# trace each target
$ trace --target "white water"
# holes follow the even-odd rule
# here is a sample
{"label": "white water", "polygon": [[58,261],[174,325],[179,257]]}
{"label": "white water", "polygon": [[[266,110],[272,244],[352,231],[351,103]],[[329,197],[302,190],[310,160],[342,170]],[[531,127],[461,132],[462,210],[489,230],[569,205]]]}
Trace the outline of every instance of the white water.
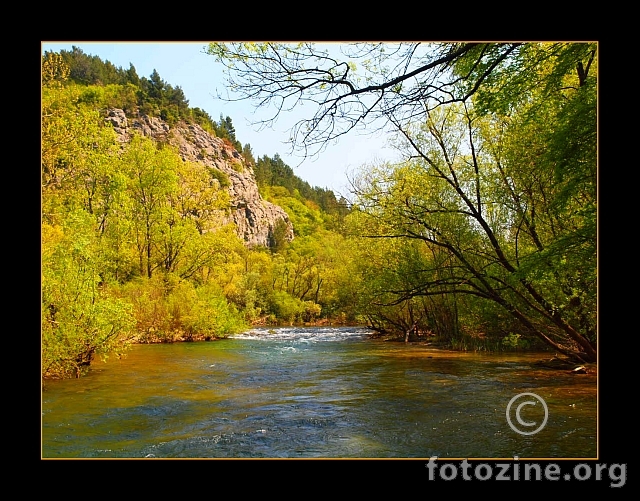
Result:
{"label": "white water", "polygon": [[[42,398],[43,457],[135,457],[297,458],[490,457],[594,457],[596,449],[596,376],[545,372],[533,366],[537,354],[478,354],[443,351],[415,343],[406,344],[367,339],[369,330],[350,327],[297,328],[253,329],[227,340],[166,345],[135,345],[127,358],[94,364],[86,378],[49,382]],[[505,409],[512,396],[530,390],[546,398],[550,414],[548,426],[533,438],[515,434],[506,423]]]}
{"label": "white water", "polygon": [[339,341],[362,340],[367,338],[371,331],[360,327],[314,327],[313,329],[301,327],[278,327],[276,328],[254,328],[246,332],[231,336],[230,338],[247,340],[282,341],[290,341],[294,343],[310,343],[330,341]]}

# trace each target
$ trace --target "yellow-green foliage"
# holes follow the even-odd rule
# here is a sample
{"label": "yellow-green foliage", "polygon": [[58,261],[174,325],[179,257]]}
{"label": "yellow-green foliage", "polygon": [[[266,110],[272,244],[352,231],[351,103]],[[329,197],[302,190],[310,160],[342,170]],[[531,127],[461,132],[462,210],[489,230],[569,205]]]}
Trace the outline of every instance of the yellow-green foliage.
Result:
{"label": "yellow-green foliage", "polygon": [[[273,188],[272,201],[283,206],[297,226],[297,238],[292,245],[282,239],[277,249],[248,249],[238,237],[232,224],[227,224],[229,207],[228,175],[199,163],[183,162],[175,149],[136,134],[125,146],[117,142],[115,133],[105,122],[103,109],[132,96],[132,86],[111,85],[105,86],[58,85],[53,82],[43,88],[42,157],[42,373],[45,378],[82,375],[96,355],[123,354],[130,343],[210,339],[225,336],[247,328],[247,323],[267,316],[283,322],[309,322],[326,313],[339,314],[343,299],[353,296],[338,281],[335,268],[344,267],[349,257],[339,238],[325,229],[324,215],[316,205],[284,188]],[[244,167],[237,159],[231,164],[238,170]]]}
{"label": "yellow-green foliage", "polygon": [[216,168],[209,168],[208,171],[211,177],[217,180],[221,188],[226,188],[230,186],[230,180],[228,175],[224,172]]}
{"label": "yellow-green foliage", "polygon": [[49,52],[43,60],[42,65],[42,82],[44,86],[60,85],[67,80],[70,72],[70,68],[64,61],[60,54]]}
{"label": "yellow-green foliage", "polygon": [[244,170],[244,166],[243,164],[240,160],[234,159],[230,162],[231,167],[237,172],[241,174]]}
{"label": "yellow-green foliage", "polygon": [[111,108],[121,108],[130,116],[137,107],[137,88],[131,84],[122,85],[110,84],[105,86],[89,85],[91,86],[81,87],[81,91],[78,102],[98,108],[102,109]]}
{"label": "yellow-green foliage", "polygon": [[263,189],[265,198],[271,202],[283,208],[289,216],[292,222],[296,236],[303,236],[310,235],[324,226],[324,219],[323,215],[316,205],[311,202],[305,201],[300,195],[296,196],[291,194],[288,189],[280,186],[271,186]]}
{"label": "yellow-green foliage", "polygon": [[92,230],[92,218],[86,213],[76,211],[67,215],[61,225],[44,224],[42,234],[42,300],[41,304],[42,340],[42,376],[49,378],[71,377],[81,375],[96,355],[105,358],[110,354],[122,354],[133,339],[134,316],[129,303],[111,295],[99,276],[102,268],[99,244]]}
{"label": "yellow-green foliage", "polygon": [[204,340],[226,336],[239,332],[247,327],[241,315],[234,306],[230,305],[216,284],[195,286],[193,282],[182,280],[173,275],[151,277],[151,279],[141,278],[126,284],[121,288],[121,293],[133,305],[139,342],[166,342]]}

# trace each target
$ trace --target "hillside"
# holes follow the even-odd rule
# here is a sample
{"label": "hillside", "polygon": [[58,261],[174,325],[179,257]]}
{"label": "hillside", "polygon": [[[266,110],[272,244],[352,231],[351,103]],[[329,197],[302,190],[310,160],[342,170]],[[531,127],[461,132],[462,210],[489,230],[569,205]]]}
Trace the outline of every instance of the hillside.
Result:
{"label": "hillside", "polygon": [[42,208],[42,378],[80,377],[96,357],[121,356],[132,343],[211,340],[243,331],[252,325],[356,320],[352,304],[349,246],[343,231],[347,205],[328,190],[309,187],[277,156],[254,159],[250,145],[238,142],[230,116],[215,122],[201,110],[189,108],[185,96],[155,75],[137,80],[133,67],[125,74],[115,68],[112,75],[99,70],[111,68],[93,57],[90,66],[78,50],[71,59],[50,52],[43,57],[41,106],[42,114],[41,180]]}
{"label": "hillside", "polygon": [[178,148],[182,160],[204,164],[212,176],[221,180],[222,186],[227,188],[230,196],[230,204],[228,221],[235,224],[238,236],[251,246],[260,245],[270,247],[274,245],[275,231],[281,221],[286,229],[284,235],[285,240],[290,241],[294,238],[294,229],[287,213],[280,207],[264,200],[259,193],[253,168],[233,146],[230,142],[212,135],[197,124],[180,121],[173,127],[160,118],[141,115],[137,118],[128,119],[123,109],[109,109],[107,119],[116,132],[121,142],[128,142],[135,131],[158,142],[170,144]]}

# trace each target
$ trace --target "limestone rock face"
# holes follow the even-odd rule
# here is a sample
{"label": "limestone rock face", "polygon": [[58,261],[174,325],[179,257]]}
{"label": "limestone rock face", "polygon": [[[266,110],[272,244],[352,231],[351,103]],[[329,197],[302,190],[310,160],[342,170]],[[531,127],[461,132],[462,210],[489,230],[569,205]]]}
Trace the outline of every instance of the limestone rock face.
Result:
{"label": "limestone rock face", "polygon": [[286,239],[290,241],[294,236],[292,223],[284,210],[280,207],[264,200],[259,193],[252,165],[247,164],[242,156],[229,142],[211,135],[199,125],[180,122],[172,127],[159,118],[142,115],[137,118],[127,118],[122,109],[110,109],[106,120],[112,125],[122,143],[129,141],[134,130],[157,141],[170,144],[177,147],[183,160],[200,163],[225,173],[231,183],[228,187],[231,203],[230,217],[237,229],[237,233],[248,246],[271,246],[275,228],[282,220],[286,227]]}

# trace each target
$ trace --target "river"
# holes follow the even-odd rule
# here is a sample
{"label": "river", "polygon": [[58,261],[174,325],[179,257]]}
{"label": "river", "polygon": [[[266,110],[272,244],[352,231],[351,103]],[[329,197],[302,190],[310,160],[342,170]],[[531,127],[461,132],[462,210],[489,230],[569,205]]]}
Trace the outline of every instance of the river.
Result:
{"label": "river", "polygon": [[[430,458],[597,458],[597,378],[594,373],[580,374],[539,368],[534,362],[551,355],[538,353],[481,354],[443,351],[424,344],[388,342],[368,339],[366,329],[341,327],[257,329],[220,341],[133,346],[126,358],[93,363],[88,375],[80,379],[47,381],[42,394],[42,458]],[[520,393],[533,393],[544,401],[548,412],[545,416],[542,403],[529,400],[511,420],[516,429],[532,431],[518,424],[518,417],[528,426],[544,424],[538,432],[525,435],[513,430],[505,413],[510,401]]]}

